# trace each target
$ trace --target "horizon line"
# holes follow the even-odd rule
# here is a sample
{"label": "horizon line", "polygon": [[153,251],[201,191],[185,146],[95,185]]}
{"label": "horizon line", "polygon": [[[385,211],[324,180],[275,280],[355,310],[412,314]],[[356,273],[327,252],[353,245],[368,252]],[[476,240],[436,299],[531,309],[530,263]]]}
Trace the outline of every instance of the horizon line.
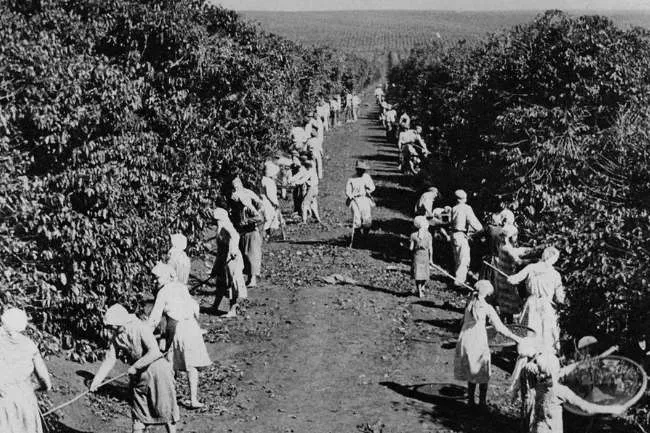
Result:
{"label": "horizon line", "polygon": [[309,10],[287,9],[243,9],[225,8],[241,12],[281,13],[311,13],[322,12],[326,13],[339,12],[343,12],[347,13],[352,12],[434,12],[457,13],[502,13],[515,12],[524,13],[533,12],[537,13],[552,10],[558,10],[564,12],[587,12],[600,13],[604,12],[611,13],[650,13],[650,4],[647,8],[635,9],[567,9],[551,8],[529,9],[434,9],[346,9],[325,9]]}

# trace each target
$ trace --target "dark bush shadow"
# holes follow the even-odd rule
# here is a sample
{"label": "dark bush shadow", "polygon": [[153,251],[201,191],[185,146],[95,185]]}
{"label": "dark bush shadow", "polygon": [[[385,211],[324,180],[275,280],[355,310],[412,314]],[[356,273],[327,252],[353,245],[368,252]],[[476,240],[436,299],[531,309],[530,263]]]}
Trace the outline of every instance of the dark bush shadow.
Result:
{"label": "dark bush shadow", "polygon": [[395,291],[388,288],[378,287],[376,286],[359,284],[358,286],[372,292],[377,292],[384,293],[398,297],[402,298],[406,298],[411,296],[415,296],[410,292]]}
{"label": "dark bush shadow", "polygon": [[65,425],[60,421],[56,420],[54,421],[46,420],[44,424],[44,432],[47,433],[94,433],[89,431],[83,431],[72,428]]}
{"label": "dark bush shadow", "polygon": [[464,313],[464,308],[454,306],[448,303],[449,302],[440,303],[424,300],[420,300],[412,303],[414,305],[419,305],[428,308],[434,308],[446,311],[461,313]]}
{"label": "dark bush shadow", "polygon": [[457,334],[460,332],[462,325],[462,319],[458,318],[459,319],[427,319],[429,320],[421,319],[416,319],[413,323],[418,323],[427,324],[447,331],[451,333]]}
{"label": "dark bush shadow", "polygon": [[[111,398],[126,402],[130,401],[131,396],[130,395],[128,381],[128,377],[124,377],[114,382],[109,383],[100,387],[94,394]],[[82,378],[86,386],[89,386],[94,377],[94,373],[83,370],[77,370],[76,374]]]}

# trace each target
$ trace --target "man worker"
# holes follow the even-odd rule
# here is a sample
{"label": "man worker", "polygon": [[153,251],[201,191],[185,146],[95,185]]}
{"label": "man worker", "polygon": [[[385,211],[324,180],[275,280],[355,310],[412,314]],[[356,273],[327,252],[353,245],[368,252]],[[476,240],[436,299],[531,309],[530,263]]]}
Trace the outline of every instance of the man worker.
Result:
{"label": "man worker", "polygon": [[387,110],[385,114],[385,122],[386,136],[389,142],[394,142],[396,126],[397,116],[397,112],[393,106],[389,104],[387,107]]}
{"label": "man worker", "polygon": [[383,100],[385,93],[382,86],[377,86],[377,87],[374,92],[375,97],[378,105],[380,105]]}
{"label": "man worker", "polygon": [[471,259],[470,253],[469,236],[471,231],[478,232],[482,231],[483,227],[473,211],[472,207],[467,204],[467,193],[460,189],[454,192],[458,203],[452,208],[451,217],[451,227],[452,233],[451,242],[455,264],[455,286],[462,286],[466,281]]}

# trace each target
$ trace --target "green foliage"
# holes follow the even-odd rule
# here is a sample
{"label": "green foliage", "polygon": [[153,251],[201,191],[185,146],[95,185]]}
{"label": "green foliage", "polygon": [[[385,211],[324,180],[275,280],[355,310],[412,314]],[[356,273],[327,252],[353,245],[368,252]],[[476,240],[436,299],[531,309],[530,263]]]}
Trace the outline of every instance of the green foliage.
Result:
{"label": "green foliage", "polygon": [[475,205],[491,211],[504,204],[518,211],[524,238],[533,243],[553,243],[563,251],[559,264],[568,287],[568,305],[562,312],[563,330],[574,337],[591,334],[630,347],[646,335],[649,323],[648,262],[650,258],[650,186],[648,174],[650,122],[646,96],[650,88],[650,40],[642,29],[620,30],[607,18],[596,16],[570,17],[558,11],[549,11],[528,24],[491,36],[477,46],[435,47],[413,52],[410,58],[391,72],[389,79],[394,86],[388,94],[429,128],[429,138],[449,160],[446,168],[458,173],[450,177],[439,161],[431,160],[428,175],[447,192],[461,186],[477,193]]}
{"label": "green foliage", "polygon": [[74,357],[94,357],[92,344],[102,336],[101,315],[108,303],[121,302],[138,311],[143,297],[153,288],[148,270],[167,248],[168,234],[179,229],[189,237],[192,255],[202,253],[198,240],[207,224],[205,211],[217,201],[223,179],[237,172],[251,185],[256,185],[263,160],[288,146],[291,123],[313,107],[319,95],[341,90],[345,86],[364,87],[373,76],[366,62],[326,49],[306,49],[243,22],[235,12],[203,5],[202,1],[43,0],[26,9],[26,3],[0,3],[0,265],[1,303],[23,306],[30,312],[38,329],[56,337],[42,340],[52,349],[75,338]]}

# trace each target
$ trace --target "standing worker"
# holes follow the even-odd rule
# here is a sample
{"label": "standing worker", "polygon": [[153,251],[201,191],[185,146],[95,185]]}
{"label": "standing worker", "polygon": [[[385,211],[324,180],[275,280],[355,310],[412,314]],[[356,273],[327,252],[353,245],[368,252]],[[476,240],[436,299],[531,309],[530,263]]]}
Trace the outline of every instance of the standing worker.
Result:
{"label": "standing worker", "polygon": [[268,160],[265,164],[264,175],[261,181],[261,185],[262,205],[264,213],[264,220],[265,220],[263,228],[264,234],[267,240],[269,239],[272,231],[280,229],[280,220],[281,216],[279,206],[276,181],[280,170],[279,166]]}
{"label": "standing worker", "polygon": [[346,186],[347,205],[351,208],[353,221],[353,231],[360,227],[363,231],[364,235],[368,234],[372,225],[372,219],[371,210],[374,205],[371,195],[375,188],[374,182],[367,172],[369,168],[368,164],[364,161],[359,160],[356,164],[356,176],[348,179]]}
{"label": "standing worker", "polygon": [[152,270],[160,287],[148,319],[149,324],[153,331],[165,317],[165,328],[164,333],[167,351],[171,351],[171,358],[174,371],[182,371],[187,373],[190,391],[190,399],[184,404],[190,408],[197,409],[205,406],[198,399],[199,368],[210,366],[211,362],[206,348],[198,321],[200,309],[198,302],[192,298],[186,285],[179,280],[173,268],[169,264],[158,263]]}
{"label": "standing worker", "polygon": [[535,335],[542,350],[554,353],[560,349],[560,331],[555,304],[564,302],[565,296],[560,273],[553,266],[559,258],[559,251],[554,247],[548,247],[543,252],[541,261],[527,266],[520,272],[507,278],[508,283],[514,285],[522,283],[525,279],[528,296],[519,319],[519,323],[534,330]]}
{"label": "standing worker", "polygon": [[216,289],[213,307],[217,311],[223,298],[227,296],[230,302],[229,310],[225,317],[235,317],[237,312],[239,298],[244,299],[247,297],[247,290],[244,275],[244,261],[239,247],[240,237],[237,231],[232,223],[226,210],[222,208],[217,208],[211,213],[217,225],[215,237],[217,247],[215,260],[210,277],[216,278]]}
{"label": "standing worker", "polygon": [[415,281],[417,293],[420,298],[424,298],[424,290],[426,283],[430,278],[430,265],[433,261],[433,248],[432,237],[429,231],[429,222],[425,216],[420,215],[415,217],[414,222],[414,226],[417,231],[413,233],[410,238],[410,244],[409,248],[412,253],[412,276]]}
{"label": "standing worker", "polygon": [[0,433],[42,433],[43,429],[37,400],[31,379],[33,374],[38,378],[45,390],[50,390],[52,386],[50,376],[46,366],[36,345],[31,339],[22,334],[28,323],[27,315],[24,311],[16,308],[9,308],[1,315],[2,326],[0,330]]}
{"label": "standing worker", "polygon": [[455,285],[458,287],[463,285],[466,281],[471,259],[469,240],[470,231],[480,232],[483,228],[470,205],[467,204],[467,193],[462,190],[458,190],[454,192],[458,203],[452,209],[451,217],[452,245],[455,263]]}

